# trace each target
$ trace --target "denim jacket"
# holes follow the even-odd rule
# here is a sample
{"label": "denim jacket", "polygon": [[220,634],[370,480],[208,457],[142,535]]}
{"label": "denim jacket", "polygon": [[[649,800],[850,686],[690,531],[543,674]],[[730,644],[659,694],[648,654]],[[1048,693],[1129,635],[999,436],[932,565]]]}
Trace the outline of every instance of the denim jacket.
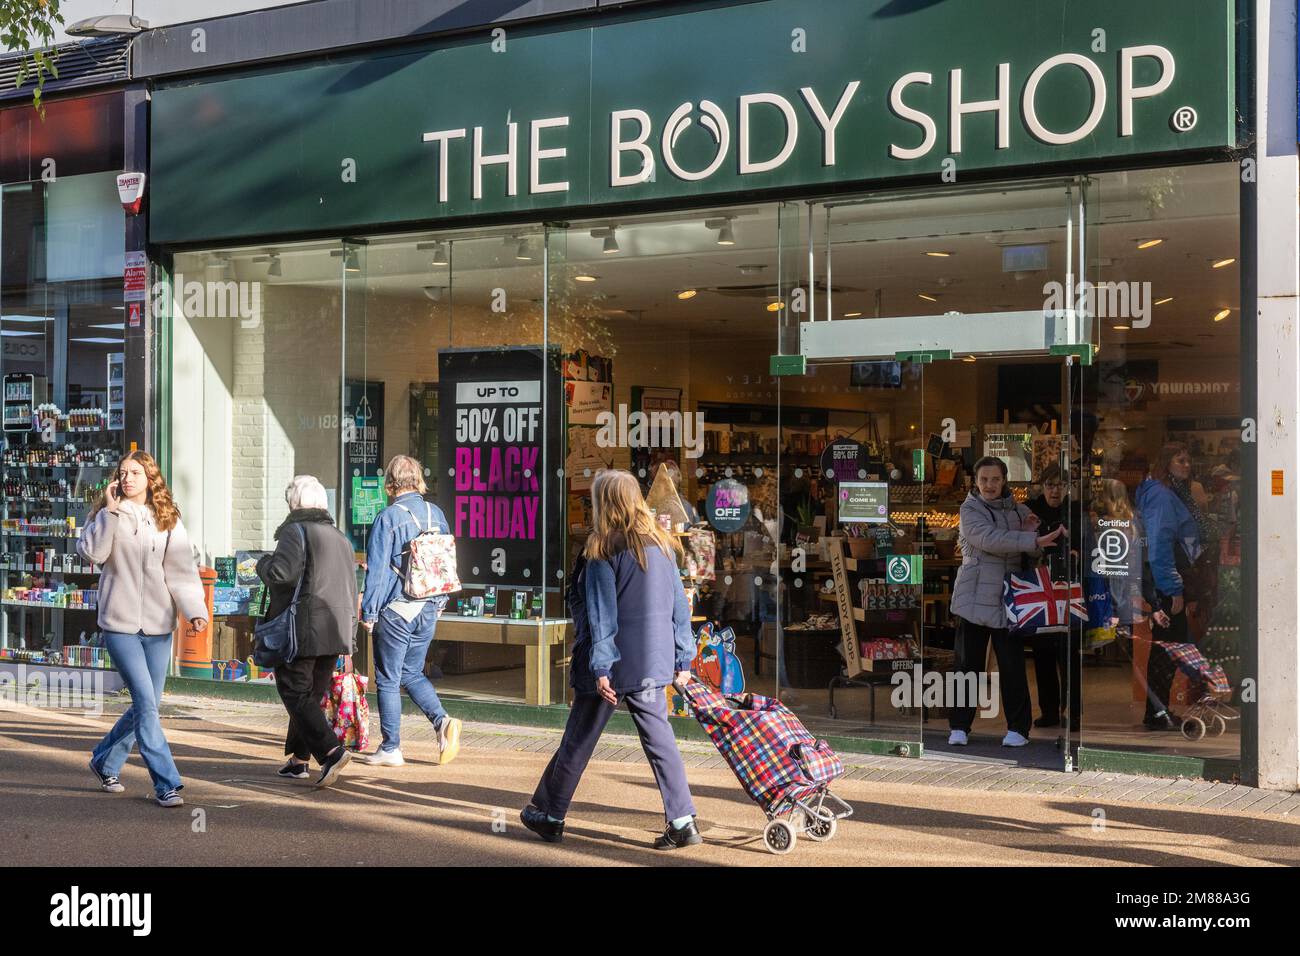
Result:
{"label": "denim jacket", "polygon": [[[399,573],[404,547],[420,533],[431,528],[437,533],[449,533],[449,526],[442,509],[428,502],[417,492],[411,491],[398,496],[391,505],[380,512],[371,528],[367,544],[367,570],[362,605],[362,621],[369,623],[375,622],[384,608],[394,600],[407,600],[403,594],[403,583]],[[446,595],[426,600],[447,602]]]}

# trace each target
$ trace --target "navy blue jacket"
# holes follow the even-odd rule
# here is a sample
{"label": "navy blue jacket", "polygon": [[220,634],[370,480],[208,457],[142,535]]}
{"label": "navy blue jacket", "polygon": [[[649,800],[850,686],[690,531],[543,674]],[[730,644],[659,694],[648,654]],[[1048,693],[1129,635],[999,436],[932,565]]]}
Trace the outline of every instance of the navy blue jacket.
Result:
{"label": "navy blue jacket", "polygon": [[[412,491],[398,496],[391,505],[380,512],[371,528],[367,544],[367,570],[362,605],[362,621],[374,623],[384,608],[395,599],[407,600],[402,594],[403,582],[396,568],[400,568],[404,547],[422,531],[431,529],[438,533],[449,534],[449,527],[444,514],[438,506],[427,502],[418,492]],[[446,604],[446,595],[428,599]]]}
{"label": "navy blue jacket", "polygon": [[568,596],[569,610],[575,622],[576,637],[571,668],[571,685],[580,693],[595,693],[597,678],[607,675],[615,692],[621,694],[668,686],[676,671],[688,670],[697,650],[690,622],[690,608],[675,562],[656,547],[646,549],[646,569],[642,571],[632,551],[622,551],[609,560],[578,561]]}

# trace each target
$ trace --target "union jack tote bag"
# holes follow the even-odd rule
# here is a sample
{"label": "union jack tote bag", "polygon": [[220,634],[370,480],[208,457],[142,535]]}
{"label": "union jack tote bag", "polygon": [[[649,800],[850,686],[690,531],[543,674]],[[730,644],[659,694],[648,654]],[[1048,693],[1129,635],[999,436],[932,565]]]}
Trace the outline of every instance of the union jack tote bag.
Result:
{"label": "union jack tote bag", "polygon": [[1004,583],[1004,603],[1007,612],[1009,632],[1025,635],[1067,633],[1072,616],[1087,625],[1088,610],[1081,583],[1054,581],[1047,566],[1040,566],[1026,571],[1009,573]]}

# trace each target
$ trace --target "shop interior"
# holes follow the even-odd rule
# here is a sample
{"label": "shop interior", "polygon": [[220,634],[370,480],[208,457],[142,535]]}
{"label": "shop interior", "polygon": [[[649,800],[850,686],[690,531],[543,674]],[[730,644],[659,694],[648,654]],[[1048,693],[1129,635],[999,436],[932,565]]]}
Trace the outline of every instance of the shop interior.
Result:
{"label": "shop interior", "polygon": [[[538,226],[186,252],[174,256],[169,449],[175,494],[218,584],[212,646],[178,666],[216,679],[265,680],[246,660],[258,586],[243,571],[287,513],[281,492],[293,474],[315,473],[331,491],[340,524],[362,552],[374,477],[393,453],[412,454],[424,462],[432,501],[454,500],[446,484],[460,479],[445,440],[440,370],[449,353],[511,354],[519,374],[560,385],[541,389],[548,439],[541,444],[543,526],[562,526],[560,540],[508,547],[503,562],[461,567],[466,588],[444,615],[429,665],[441,693],[493,700],[560,703],[568,690],[563,588],[590,521],[589,480],[600,467],[630,468],[685,548],[681,565],[701,637],[699,670],[726,688],[781,696],[815,732],[946,751],[947,713],[923,699],[901,700],[900,679],[951,667],[953,624],[947,603],[959,559],[957,514],[975,458],[994,453],[1008,462],[1017,499],[1035,498],[1044,466],[1065,464],[1069,495],[1082,506],[1069,532],[1078,552],[1066,583],[1085,588],[1100,482],[1121,481],[1129,501],[1168,441],[1187,443],[1206,550],[1217,552],[1215,596],[1199,608],[1197,646],[1240,688],[1240,328],[1236,167],[1208,165],[1101,174],[1090,179],[816,204],[782,203]],[[798,354],[801,323],[941,316],[991,317],[1044,310],[1052,281],[1070,286],[1081,258],[1086,278],[1124,286],[1092,313],[1075,354],[879,354],[869,339],[840,360],[814,360],[793,374],[773,374],[771,356]],[[1149,626],[1141,604],[1087,629],[1081,672],[1082,717],[1071,744],[1236,760],[1241,745],[1235,688],[1191,735],[1142,728]],[[969,748],[951,755],[1061,767],[1071,751],[1060,728],[1036,729],[1023,751],[1000,748],[1004,718],[978,718]],[[234,321],[184,308],[184,276],[254,284],[258,291]],[[1196,709],[1205,685],[1180,671],[1172,690],[1174,713]],[[1025,652],[1035,718],[1042,716],[1034,655]],[[905,581],[889,583],[893,556],[912,557]],[[740,507],[717,521],[719,500]]]}
{"label": "shop interior", "polygon": [[100,642],[96,621],[99,569],[77,555],[77,538],[124,448],[125,368],[122,237],[125,223],[112,171],[62,176],[55,181],[6,184],[0,194],[0,341],[3,345],[4,518],[0,533],[0,662],[109,669],[112,665]]}

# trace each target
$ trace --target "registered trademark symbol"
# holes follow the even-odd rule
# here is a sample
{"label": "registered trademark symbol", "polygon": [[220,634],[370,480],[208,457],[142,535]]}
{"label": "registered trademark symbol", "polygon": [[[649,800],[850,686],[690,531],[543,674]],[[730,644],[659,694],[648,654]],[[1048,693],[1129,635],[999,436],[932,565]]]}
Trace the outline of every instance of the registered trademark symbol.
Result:
{"label": "registered trademark symbol", "polygon": [[1173,129],[1178,132],[1188,132],[1196,126],[1198,121],[1198,115],[1196,110],[1189,106],[1184,106],[1176,110],[1171,117],[1170,124]]}

